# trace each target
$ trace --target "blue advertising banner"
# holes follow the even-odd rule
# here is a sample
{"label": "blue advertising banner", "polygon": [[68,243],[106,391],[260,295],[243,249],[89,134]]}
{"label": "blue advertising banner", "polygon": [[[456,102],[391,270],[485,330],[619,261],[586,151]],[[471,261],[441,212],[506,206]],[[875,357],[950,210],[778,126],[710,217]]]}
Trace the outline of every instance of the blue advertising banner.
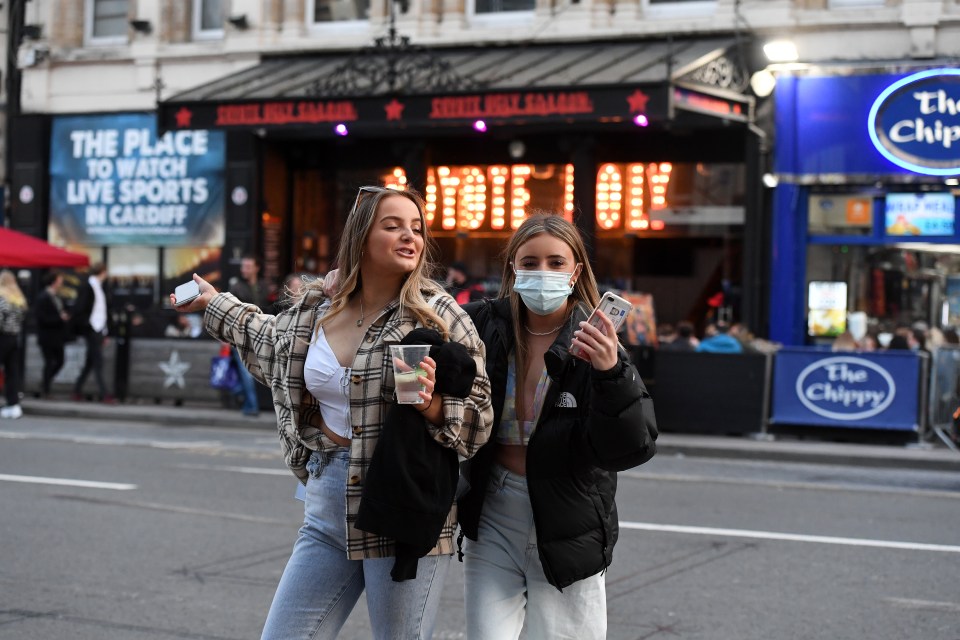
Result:
{"label": "blue advertising banner", "polygon": [[52,121],[50,173],[51,181],[50,216],[50,236],[65,244],[96,245],[220,246],[224,243],[224,195],[225,133],[216,131],[192,130],[169,132],[158,138],[153,114],[131,114],[58,117]]}
{"label": "blue advertising banner", "polygon": [[960,175],[960,117],[955,106],[960,99],[960,69],[938,69],[915,74],[809,77],[784,76],[778,79],[776,90],[776,171],[787,174],[903,174]]}
{"label": "blue advertising banner", "polygon": [[914,431],[919,430],[919,408],[920,356],[911,352],[895,352],[845,353],[796,348],[778,350],[774,362],[772,423],[780,424],[862,428]]}

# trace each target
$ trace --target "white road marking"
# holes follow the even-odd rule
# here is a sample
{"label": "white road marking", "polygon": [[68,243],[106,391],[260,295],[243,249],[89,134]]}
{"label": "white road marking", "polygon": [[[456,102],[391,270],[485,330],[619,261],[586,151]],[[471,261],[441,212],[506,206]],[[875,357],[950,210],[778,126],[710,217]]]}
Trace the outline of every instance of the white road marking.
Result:
{"label": "white road marking", "polygon": [[896,606],[906,609],[936,611],[952,613],[960,613],[960,603],[951,602],[931,601],[900,598],[885,598],[886,601]]}
{"label": "white road marking", "polygon": [[131,484],[90,481],[71,479],[27,476],[0,474],[0,481],[50,485],[105,489],[125,491],[137,489],[137,485]]}
{"label": "white road marking", "polygon": [[54,434],[46,434],[7,432],[0,432],[0,438],[23,440],[41,440],[79,444],[118,446],[140,446],[159,449],[172,450],[203,451],[214,449],[218,450],[227,448],[225,442],[217,440],[199,441],[161,441],[123,437],[101,436],[81,436]]}
{"label": "white road marking", "polygon": [[620,528],[662,532],[771,540],[801,542],[891,549],[960,553],[960,546],[867,539],[809,535],[761,531],[659,524],[620,521]]}
{"label": "white road marking", "polygon": [[186,464],[181,464],[176,467],[197,470],[203,470],[226,471],[240,473],[264,475],[289,476],[294,477],[289,469],[274,469],[258,467],[221,466],[215,465]]}
{"label": "white road marking", "polygon": [[770,480],[758,478],[741,478],[648,472],[625,471],[619,472],[618,476],[645,481],[738,485],[784,489],[848,492],[892,494],[960,500],[960,491],[955,491],[868,485],[812,482],[781,480]]}

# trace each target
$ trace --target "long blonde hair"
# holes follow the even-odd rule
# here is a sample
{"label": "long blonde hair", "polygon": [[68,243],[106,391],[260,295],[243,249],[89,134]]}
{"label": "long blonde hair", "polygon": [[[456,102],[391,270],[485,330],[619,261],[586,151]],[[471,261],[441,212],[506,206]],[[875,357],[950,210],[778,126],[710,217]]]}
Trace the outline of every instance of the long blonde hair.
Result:
{"label": "long blonde hair", "polygon": [[[573,253],[574,262],[582,264],[581,271],[575,282],[573,291],[568,299],[565,323],[578,305],[585,305],[587,313],[599,303],[599,292],[589,260],[587,249],[577,228],[560,215],[544,212],[529,216],[512,235],[504,252],[504,266],[498,298],[509,298],[515,343],[515,367],[518,389],[522,388],[529,358],[529,349],[526,333],[522,330],[523,316],[527,311],[519,295],[514,290],[515,274],[513,266],[519,247],[540,234],[547,234],[561,240],[570,247]],[[522,394],[518,393],[515,400],[518,411],[523,411]]]}
{"label": "long blonde hair", "polygon": [[[399,314],[406,307],[421,325],[434,327],[447,339],[449,326],[433,309],[423,295],[423,289],[439,293],[443,290],[430,278],[435,270],[434,256],[437,250],[427,227],[424,199],[414,190],[402,191],[378,186],[374,187],[361,187],[355,206],[348,215],[340,241],[336,261],[338,272],[338,288],[332,298],[331,309],[318,323],[317,331],[334,317],[343,311],[349,301],[362,287],[360,264],[365,243],[376,220],[377,211],[381,202],[387,197],[403,197],[414,203],[417,208],[424,236],[424,248],[414,269],[404,280],[399,293]],[[306,285],[306,288],[322,288],[322,279]]]}
{"label": "long blonde hair", "polygon": [[0,272],[0,297],[4,298],[15,307],[26,308],[27,305],[25,297],[17,282],[16,278],[12,271],[5,269]]}

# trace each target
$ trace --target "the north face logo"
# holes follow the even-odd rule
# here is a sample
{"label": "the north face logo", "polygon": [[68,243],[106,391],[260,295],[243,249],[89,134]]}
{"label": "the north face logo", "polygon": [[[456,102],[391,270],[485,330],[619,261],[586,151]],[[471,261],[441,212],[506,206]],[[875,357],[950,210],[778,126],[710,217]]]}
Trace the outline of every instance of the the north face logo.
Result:
{"label": "the north face logo", "polygon": [[562,392],[559,396],[557,402],[555,406],[563,408],[576,408],[577,404],[576,400],[572,394],[568,392]]}

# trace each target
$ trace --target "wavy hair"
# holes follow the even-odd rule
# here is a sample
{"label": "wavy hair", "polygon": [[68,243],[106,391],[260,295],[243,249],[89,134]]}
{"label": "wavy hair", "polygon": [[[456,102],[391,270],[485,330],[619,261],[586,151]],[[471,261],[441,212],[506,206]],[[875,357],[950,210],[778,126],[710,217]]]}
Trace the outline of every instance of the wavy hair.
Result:
{"label": "wavy hair", "polygon": [[[426,220],[424,199],[417,192],[409,189],[403,191],[379,186],[371,187],[361,187],[355,204],[348,216],[340,240],[336,261],[338,284],[337,291],[332,297],[331,309],[318,324],[317,331],[345,308],[350,299],[362,289],[362,276],[360,267],[363,250],[376,219],[380,203],[388,197],[403,197],[414,203],[418,210],[425,246],[413,271],[405,277],[399,293],[399,314],[407,308],[421,325],[435,327],[447,340],[448,336],[448,324],[435,312],[423,295],[423,290],[442,292],[441,288],[431,278],[436,269],[435,262],[436,247],[430,235]],[[323,288],[323,281],[319,279],[307,285],[305,289]]]}
{"label": "wavy hair", "polygon": [[26,308],[27,305],[25,297],[19,286],[16,278],[12,271],[5,269],[0,272],[0,296],[7,300],[11,305],[21,308]]}

